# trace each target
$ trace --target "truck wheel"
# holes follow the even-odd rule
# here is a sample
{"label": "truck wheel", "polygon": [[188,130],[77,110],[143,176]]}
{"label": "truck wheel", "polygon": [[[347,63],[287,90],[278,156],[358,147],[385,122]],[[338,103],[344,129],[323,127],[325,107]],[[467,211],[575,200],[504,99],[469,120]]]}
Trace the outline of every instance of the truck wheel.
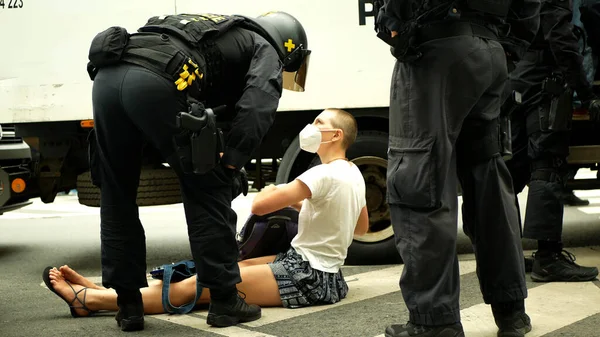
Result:
{"label": "truck wheel", "polygon": [[[137,200],[138,206],[148,206],[174,204],[182,202],[178,177],[172,169],[167,168],[161,169],[142,169],[140,177],[140,181],[138,189]],[[87,206],[96,207],[100,207],[100,189],[92,184],[91,179],[90,172],[88,171],[78,176],[77,181],[77,187],[79,203]]]}
{"label": "truck wheel", "polygon": [[[388,138],[387,133],[376,131],[363,131],[358,133],[356,141],[347,151],[347,156],[361,171],[366,184],[366,195],[370,224],[369,232],[361,237],[355,237],[349,249],[346,263],[352,265],[401,263],[401,259],[396,249],[394,234],[391,224],[389,207],[386,201],[386,193],[387,189],[386,182]],[[299,146],[299,140],[297,136],[284,153],[277,175],[277,183],[285,183],[291,181],[307,169],[320,163],[318,156],[301,150]]]}

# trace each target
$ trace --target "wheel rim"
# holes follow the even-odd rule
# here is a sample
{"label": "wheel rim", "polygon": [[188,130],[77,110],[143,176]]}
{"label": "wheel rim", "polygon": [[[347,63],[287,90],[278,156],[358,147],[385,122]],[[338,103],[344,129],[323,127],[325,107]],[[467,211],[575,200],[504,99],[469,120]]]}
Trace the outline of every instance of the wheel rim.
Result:
{"label": "wheel rim", "polygon": [[365,181],[366,192],[367,208],[369,215],[369,230],[364,236],[355,236],[354,240],[367,243],[373,243],[383,241],[393,236],[394,234],[390,218],[390,208],[386,201],[387,184],[386,186],[387,160],[379,157],[369,156],[362,156],[351,160],[360,170]]}

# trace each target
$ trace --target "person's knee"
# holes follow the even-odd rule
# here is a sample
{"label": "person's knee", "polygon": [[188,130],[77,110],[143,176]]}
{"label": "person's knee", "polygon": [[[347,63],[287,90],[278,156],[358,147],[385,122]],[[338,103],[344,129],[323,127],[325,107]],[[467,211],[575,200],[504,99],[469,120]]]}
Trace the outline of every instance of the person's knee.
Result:
{"label": "person's knee", "polygon": [[498,120],[484,121],[486,120],[465,120],[461,133],[457,141],[457,157],[460,166],[472,166],[489,161],[493,158],[499,157],[502,149],[501,142],[499,136],[499,125]]}

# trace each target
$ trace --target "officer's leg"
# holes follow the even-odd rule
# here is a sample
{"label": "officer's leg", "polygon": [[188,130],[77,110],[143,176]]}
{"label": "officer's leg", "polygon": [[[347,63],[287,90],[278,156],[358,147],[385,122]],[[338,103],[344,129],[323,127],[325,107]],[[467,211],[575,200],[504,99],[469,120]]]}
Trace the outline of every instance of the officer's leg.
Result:
{"label": "officer's leg", "polygon": [[[398,63],[394,71],[390,110],[390,147],[388,157],[388,197],[397,246],[405,264],[400,283],[401,290],[409,311],[411,324],[424,326],[457,324],[460,320],[459,295],[459,272],[456,252],[457,220],[458,211],[455,146],[462,122],[489,84],[491,76],[480,76],[482,72],[489,72],[489,51],[472,37],[457,37],[450,39],[440,39],[428,42],[424,49],[423,57],[415,65]],[[391,326],[387,334],[395,336],[411,330],[411,326]],[[455,326],[458,331],[463,329]]]}
{"label": "officer's leg", "polygon": [[[527,295],[518,210],[509,172],[497,150],[493,134],[495,127],[493,122],[480,120],[466,120],[457,145],[458,157],[458,171],[463,190],[463,229],[472,242],[477,262],[477,273],[485,303],[491,304],[498,327],[503,331],[524,328],[523,333],[529,328],[529,318],[524,315],[524,300]],[[491,107],[475,107],[484,111]]]}
{"label": "officer's leg", "polygon": [[485,303],[491,304],[495,320],[501,332],[525,333],[531,329],[529,317],[525,316],[524,300],[527,296],[523,254],[521,243],[519,217],[516,205],[516,198],[510,173],[499,152],[498,125],[495,120],[500,114],[500,98],[505,84],[506,72],[502,49],[496,48],[497,44],[493,42],[489,50],[491,56],[487,60],[491,66],[485,75],[493,78],[465,120],[457,144],[458,171],[463,191],[463,230],[471,238],[477,261],[477,271],[483,296]]}
{"label": "officer's leg", "polygon": [[[531,276],[534,281],[586,281],[594,279],[599,273],[596,267],[583,267],[576,264],[573,255],[567,252],[563,252],[561,239],[564,207],[560,198],[564,188],[564,178],[567,173],[566,158],[568,154],[569,137],[567,131],[560,131],[540,130],[539,115],[534,113],[528,116],[528,129],[530,130],[529,153],[531,160],[531,180],[529,184],[529,190],[526,216],[524,226],[524,237],[538,240],[538,250],[535,254],[535,259]],[[539,110],[546,108],[543,104]]]}
{"label": "officer's leg", "polygon": [[137,330],[143,328],[143,310],[139,288],[147,287],[146,270],[146,251],[144,230],[140,221],[136,201],[140,172],[143,137],[139,130],[127,116],[119,98],[121,96],[120,85],[127,70],[123,67],[102,69],[95,79],[93,89],[93,102],[96,139],[96,159],[92,161],[96,166],[91,168],[94,179],[101,187],[101,246],[103,286],[115,289],[119,296],[120,315],[124,320],[120,322],[122,330]]}
{"label": "officer's leg", "polygon": [[[144,69],[137,68],[130,71],[127,79],[123,82],[123,86],[131,90],[124,103],[129,114],[146,136],[163,155],[179,177],[187,224],[191,250],[199,277],[197,282],[203,287],[209,288],[213,302],[221,300],[229,303],[238,299],[235,285],[241,281],[237,263],[238,255],[237,244],[235,237],[237,214],[231,209],[233,172],[220,165],[202,176],[191,173],[191,157],[189,136],[182,134],[175,124],[177,113],[187,110],[185,96],[170,82]],[[232,315],[239,316],[248,313],[260,313],[260,309],[249,309],[245,306],[237,306]],[[181,156],[188,158],[182,165]]]}

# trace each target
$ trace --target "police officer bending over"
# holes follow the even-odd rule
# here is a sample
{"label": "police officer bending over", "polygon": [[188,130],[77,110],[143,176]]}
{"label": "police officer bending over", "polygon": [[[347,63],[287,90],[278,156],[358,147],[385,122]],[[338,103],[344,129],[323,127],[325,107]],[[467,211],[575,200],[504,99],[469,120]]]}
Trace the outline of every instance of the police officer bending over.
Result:
{"label": "police officer bending over", "polygon": [[480,286],[485,303],[490,304],[499,330],[497,336],[522,336],[531,329],[530,319],[525,312],[524,303],[527,294],[518,216],[510,174],[503,160],[498,120],[507,72],[507,57],[512,65],[525,52],[539,25],[539,0],[491,1],[436,1],[386,0],[375,3],[382,6],[375,21],[378,36],[392,46],[392,53],[398,60],[394,70],[391,90],[388,165],[388,199],[398,250],[405,264],[399,285],[409,312],[409,323],[387,326],[385,336],[464,336],[460,315],[459,299],[460,283],[456,248],[458,204],[457,197],[457,175],[463,190],[463,229],[472,241],[476,257]]}
{"label": "police officer bending over", "polygon": [[[158,150],[179,177],[191,249],[198,275],[197,297],[204,288],[210,289],[211,301],[207,323],[214,326],[228,326],[261,318],[261,309],[255,305],[249,305],[238,295],[236,284],[240,282],[236,238],[236,214],[231,208],[231,200],[248,188],[240,182],[240,171],[257,148],[273,122],[283,87],[302,92],[310,53],[305,32],[301,24],[292,16],[283,12],[271,12],[254,19],[238,16],[214,15],[176,15],[153,17],[134,34],[129,34],[121,27],[112,27],[97,35],[90,48],[88,71],[93,81],[93,107],[97,145],[91,156],[91,169],[94,182],[101,188],[101,244],[103,285],[117,290],[119,311],[115,317],[122,330],[143,330],[143,307],[139,288],[146,287],[146,254],[144,230],[139,218],[136,197],[141,167],[141,153],[145,141]],[[230,129],[225,140],[216,124],[229,121]],[[171,312],[186,312],[194,306],[194,301],[186,306],[169,308]]]}
{"label": "police officer bending over", "polygon": [[533,267],[531,278],[535,281],[590,281],[598,275],[598,268],[578,266],[572,254],[563,250],[561,242],[564,206],[561,199],[568,170],[566,159],[569,152],[569,133],[572,116],[572,97],[575,90],[584,107],[589,110],[591,119],[600,121],[600,102],[593,92],[587,79],[577,38],[573,30],[571,1],[561,0],[543,1],[540,14],[540,27],[530,48],[523,60],[511,74],[507,89],[522,92],[522,103],[511,116],[514,157],[507,163],[514,181],[515,192],[520,193],[527,184],[529,188],[523,237],[538,240],[538,250],[534,255]]}

